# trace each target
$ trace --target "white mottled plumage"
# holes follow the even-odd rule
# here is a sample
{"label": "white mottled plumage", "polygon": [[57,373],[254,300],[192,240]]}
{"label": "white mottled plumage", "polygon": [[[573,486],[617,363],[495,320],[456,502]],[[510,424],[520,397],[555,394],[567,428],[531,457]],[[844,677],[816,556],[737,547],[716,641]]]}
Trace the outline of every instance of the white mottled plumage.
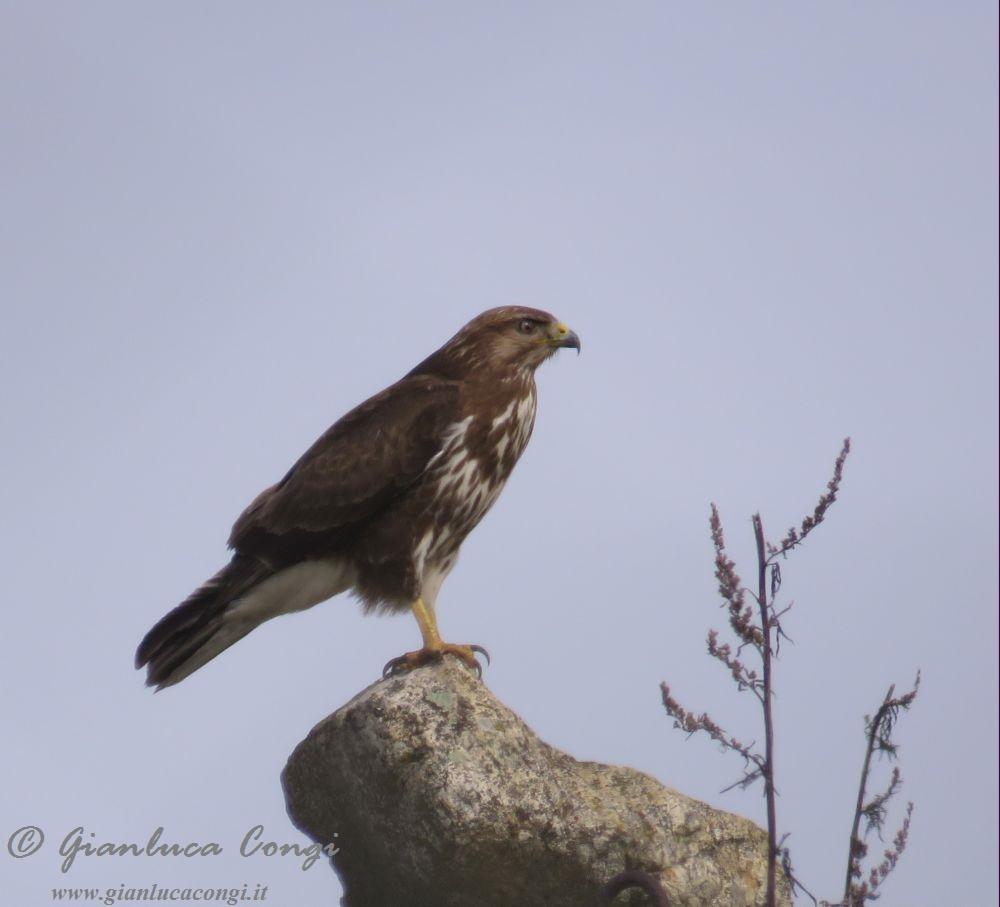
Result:
{"label": "white mottled plumage", "polygon": [[465,442],[472,423],[471,416],[449,427],[446,442],[439,453],[428,464],[428,474],[433,470],[434,484],[433,500],[450,499],[460,528],[456,535],[449,520],[439,527],[435,522],[422,536],[414,552],[414,568],[421,580],[422,598],[432,608],[440,586],[456,562],[458,545],[464,537],[482,518],[494,503],[503,489],[511,468],[523,451],[532,432],[537,406],[537,397],[533,385],[521,399],[515,398],[489,423],[488,438],[493,444],[493,453],[497,463],[507,466],[497,471],[487,469],[479,459],[472,456]]}
{"label": "white mottled plumage", "polygon": [[[227,638],[241,636],[262,620],[282,614],[306,609],[351,587],[355,579],[343,564],[330,560],[304,562],[279,572],[230,605],[224,617]],[[444,496],[457,501],[455,513],[465,534],[475,526],[495,502],[505,485],[506,477],[496,481],[470,452],[465,442],[473,417],[469,416],[448,427],[441,450],[428,462],[426,472],[436,474],[434,501]],[[457,561],[457,551],[452,543],[456,539],[449,521],[439,528],[432,526],[422,535],[413,553],[414,568],[421,581],[424,601],[433,606],[442,583]],[[500,462],[509,450],[515,460],[524,449],[532,431],[536,408],[536,395],[532,392],[520,400],[514,399],[490,424],[490,438],[494,440],[496,457]]]}

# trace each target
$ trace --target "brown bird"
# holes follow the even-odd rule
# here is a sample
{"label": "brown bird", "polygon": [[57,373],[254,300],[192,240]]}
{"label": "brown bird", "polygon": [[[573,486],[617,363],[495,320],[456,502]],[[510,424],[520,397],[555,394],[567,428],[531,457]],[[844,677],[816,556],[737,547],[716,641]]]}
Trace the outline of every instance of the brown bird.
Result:
{"label": "brown bird", "polygon": [[317,440],[278,483],[261,492],[236,521],[229,540],[232,561],[165,616],[146,635],[136,652],[136,668],[147,667],[147,684],[162,688],[178,683],[269,618],[308,608],[350,589],[368,612],[412,610],[422,634],[423,647],[392,660],[385,671],[407,670],[450,653],[479,670],[476,654],[483,647],[442,642],[434,607],[442,583],[455,564],[461,543],[494,503],[531,436],[536,410],[535,369],[560,348],[581,348],[577,335],[547,312],[525,307],[502,307],[481,314],[404,377],[344,415]]}

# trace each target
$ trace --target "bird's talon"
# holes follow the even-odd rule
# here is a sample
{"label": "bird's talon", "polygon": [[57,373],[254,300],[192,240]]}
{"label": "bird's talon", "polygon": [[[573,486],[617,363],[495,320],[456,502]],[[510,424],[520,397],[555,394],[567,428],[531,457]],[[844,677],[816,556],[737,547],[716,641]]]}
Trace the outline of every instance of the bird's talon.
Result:
{"label": "bird's talon", "polygon": [[440,648],[424,648],[406,653],[387,662],[382,671],[383,678],[400,675],[430,663],[440,661],[445,654],[454,655],[470,668],[476,671],[477,677],[482,678],[482,666],[476,657],[477,652],[485,657],[487,664],[490,664],[490,655],[484,647],[477,645],[463,645],[442,643]]}
{"label": "bird's talon", "polygon": [[404,670],[403,665],[406,660],[406,656],[404,655],[392,659],[383,666],[382,675],[383,679],[396,675]]}
{"label": "bird's talon", "polygon": [[[469,646],[472,652],[476,652],[481,654],[485,657],[487,665],[491,665],[491,658],[489,653],[487,649],[478,645],[474,644]],[[478,659],[476,663],[478,666]]]}

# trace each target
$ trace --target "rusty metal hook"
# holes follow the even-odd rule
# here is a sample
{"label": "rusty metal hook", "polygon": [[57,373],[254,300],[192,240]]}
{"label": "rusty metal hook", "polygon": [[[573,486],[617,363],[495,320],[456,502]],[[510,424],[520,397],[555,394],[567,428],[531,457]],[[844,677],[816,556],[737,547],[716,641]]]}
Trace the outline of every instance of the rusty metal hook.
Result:
{"label": "rusty metal hook", "polygon": [[669,907],[667,896],[662,886],[657,878],[651,874],[640,870],[628,870],[618,874],[607,883],[602,892],[607,904],[610,906],[619,893],[631,888],[639,888],[648,894],[654,907]]}

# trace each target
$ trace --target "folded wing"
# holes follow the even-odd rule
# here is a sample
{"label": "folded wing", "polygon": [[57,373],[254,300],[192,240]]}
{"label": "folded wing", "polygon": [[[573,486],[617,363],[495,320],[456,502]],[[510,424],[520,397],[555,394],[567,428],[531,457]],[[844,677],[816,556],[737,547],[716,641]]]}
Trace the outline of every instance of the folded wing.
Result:
{"label": "folded wing", "polygon": [[229,547],[276,567],[312,557],[328,556],[349,543],[364,521],[399,497],[418,480],[431,458],[440,450],[447,426],[457,420],[458,388],[454,383],[423,376],[408,377],[357,407],[337,422],[312,445],[280,482],[261,493],[236,521],[229,540]]}

